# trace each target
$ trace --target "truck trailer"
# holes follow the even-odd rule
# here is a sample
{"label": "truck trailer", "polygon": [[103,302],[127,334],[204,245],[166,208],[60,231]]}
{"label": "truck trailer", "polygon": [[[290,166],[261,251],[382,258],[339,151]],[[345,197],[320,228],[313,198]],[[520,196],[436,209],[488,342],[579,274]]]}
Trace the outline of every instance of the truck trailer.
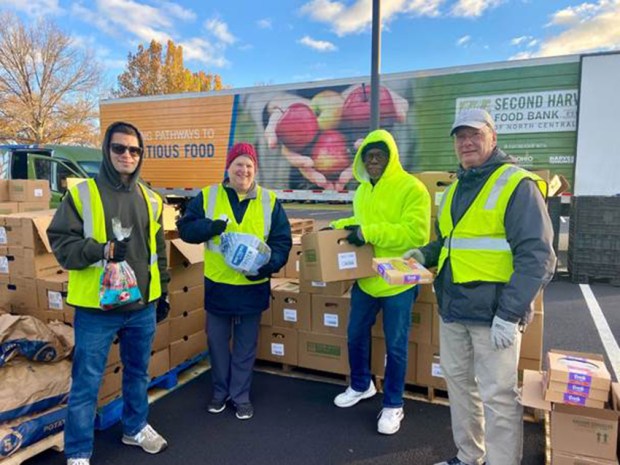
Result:
{"label": "truck trailer", "polygon": [[[356,184],[351,167],[356,148],[368,131],[370,118],[370,78],[361,77],[205,92],[104,100],[100,102],[101,131],[114,121],[128,121],[140,128],[145,140],[145,156],[142,177],[161,193],[190,196],[206,185],[219,182],[224,178],[226,152],[237,141],[255,143],[259,156],[258,183],[275,191],[282,200],[351,201]],[[547,170],[574,183],[580,101],[580,88],[584,87],[583,59],[599,55],[571,55],[562,57],[540,58],[381,75],[380,92],[381,127],[390,131],[397,140],[402,166],[410,172],[454,170],[457,164],[449,131],[455,114],[465,108],[484,108],[493,116],[496,125],[499,146],[518,160],[520,166],[532,170]],[[620,53],[603,55],[620,64]]]}

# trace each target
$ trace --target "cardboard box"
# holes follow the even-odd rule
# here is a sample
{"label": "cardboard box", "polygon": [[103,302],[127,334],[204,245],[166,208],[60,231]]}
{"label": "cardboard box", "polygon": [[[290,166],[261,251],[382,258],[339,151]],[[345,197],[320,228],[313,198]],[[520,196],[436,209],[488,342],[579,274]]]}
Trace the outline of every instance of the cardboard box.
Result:
{"label": "cardboard box", "polygon": [[116,365],[121,362],[120,351],[120,340],[118,336],[115,336],[110,347],[108,354],[108,358],[106,363],[106,367],[111,367]]}
{"label": "cardboard box", "polygon": [[522,338],[520,352],[520,357],[530,359],[542,359],[543,341],[544,315],[541,313],[534,313],[532,322],[527,326]]}
{"label": "cardboard box", "polygon": [[445,189],[457,179],[456,173],[436,171],[428,171],[415,173],[414,176],[422,182],[426,187],[431,197],[431,216],[436,218],[438,208],[441,202]]}
{"label": "cardboard box", "polygon": [[207,350],[207,342],[205,333],[203,329],[202,331],[186,336],[179,340],[170,343],[170,369],[175,367],[188,360],[193,358]]}
{"label": "cardboard box", "polygon": [[30,212],[14,213],[4,217],[4,224],[7,234],[7,245],[12,246],[21,246],[25,248],[34,249],[35,255],[53,252],[47,236],[47,229],[55,213],[55,210],[47,210]]}
{"label": "cardboard box", "polygon": [[204,332],[206,327],[206,310],[199,308],[189,312],[184,312],[179,316],[168,319],[170,328],[169,331],[169,337],[171,341],[175,341],[181,339],[185,336],[193,334],[201,331]]}
{"label": "cardboard box", "polygon": [[342,296],[329,296],[314,294],[311,298],[311,332],[319,334],[329,334],[343,336],[347,336],[347,327],[349,318],[351,295],[348,293]]}
{"label": "cardboard box", "polygon": [[417,358],[416,375],[417,383],[421,385],[428,386],[444,390],[447,390],[447,385],[440,366],[439,348],[437,347],[425,344],[418,344],[417,351]]}
{"label": "cardboard box", "polygon": [[166,248],[170,278],[168,289],[171,294],[174,291],[181,290],[186,287],[190,288],[195,286],[199,286],[204,283],[204,252],[203,245],[199,244],[190,244],[185,242],[180,239],[166,240]]}
{"label": "cardboard box", "polygon": [[522,370],[540,371],[542,367],[542,359],[533,359],[519,358],[518,365],[518,370],[524,371]]}
{"label": "cardboard box", "polygon": [[11,303],[11,307],[14,312],[25,315],[29,315],[38,309],[38,299],[36,281],[28,278],[14,278],[13,293]]}
{"label": "cardboard box", "polygon": [[150,378],[152,379],[163,375],[170,371],[170,349],[167,347],[161,350],[152,352],[151,357],[149,361],[148,372]]}
{"label": "cardboard box", "polygon": [[1,202],[0,205],[0,215],[6,215],[18,212],[18,203],[16,202]]}
{"label": "cardboard box", "polygon": [[168,318],[157,324],[154,339],[152,345],[152,351],[160,351],[169,346],[171,341],[170,332],[170,318]]}
{"label": "cardboard box", "polygon": [[387,282],[392,285],[403,285],[423,283],[432,283],[433,279],[433,274],[420,264],[413,259],[406,260],[400,257],[394,257],[392,258],[373,258],[372,263],[373,269]]}
{"label": "cardboard box", "polygon": [[349,280],[373,276],[372,261],[374,251],[371,245],[367,244],[360,247],[349,244],[345,239],[350,232],[345,230],[330,230],[325,231],[309,233],[302,236],[302,266],[304,279],[327,282]]}
{"label": "cardboard box", "polygon": [[312,294],[316,294],[332,296],[342,296],[350,290],[353,284],[351,280],[331,282],[327,283],[323,281],[316,281],[300,279],[300,291]]}
{"label": "cardboard box", "polygon": [[297,330],[290,328],[267,327],[261,326],[259,332],[259,339],[257,355],[257,359],[283,363],[296,366],[298,362],[298,343]]}
{"label": "cardboard box", "polygon": [[418,296],[415,302],[436,304],[437,301],[433,285],[432,283],[426,284],[422,283],[418,285]]}
{"label": "cardboard box", "polygon": [[18,205],[18,212],[26,212],[43,211],[49,209],[49,201],[44,201],[42,202],[20,202],[16,205]]}
{"label": "cardboard box", "polygon": [[[176,317],[181,315],[185,312],[192,311],[198,309],[204,309],[204,281],[200,285],[191,287],[183,286],[176,290],[169,292],[170,313],[168,317]],[[202,265],[193,265],[197,267]]]}
{"label": "cardboard box", "polygon": [[[432,337],[432,323],[433,305],[426,303],[415,303],[411,310],[411,325],[408,337],[408,341],[416,342],[423,344],[430,345]],[[377,337],[384,338],[383,311],[377,315],[377,320],[371,331],[372,335]]]}
{"label": "cardboard box", "polygon": [[432,306],[432,326],[431,341],[431,345],[439,347],[440,345],[440,331],[441,317],[439,311],[438,305],[434,304]]}
{"label": "cardboard box", "polygon": [[311,303],[310,294],[300,291],[298,282],[286,282],[272,289],[272,293],[273,299],[271,304],[273,325],[279,327],[287,327],[309,331],[311,328]]}
{"label": "cardboard box", "polygon": [[10,274],[14,257],[10,256],[8,252],[8,247],[4,246],[0,246],[0,276],[5,276],[7,279]]}
{"label": "cardboard box", "polygon": [[9,180],[9,200],[13,202],[49,202],[51,199],[51,193],[49,183],[47,180]]}
{"label": "cardboard box", "polygon": [[347,338],[343,336],[316,334],[304,331],[299,331],[298,336],[298,366],[333,373],[337,373],[346,375],[350,373],[348,358]]}
{"label": "cardboard box", "polygon": [[0,202],[5,202],[9,201],[9,181],[5,179],[0,179]]}
{"label": "cardboard box", "polygon": [[284,269],[284,277],[290,278],[299,279],[299,275],[301,258],[301,238],[299,238],[297,244],[294,243],[289,254],[288,260]]}
{"label": "cardboard box", "polygon": [[8,249],[9,253],[14,259],[11,269],[12,276],[28,278],[33,279],[63,271],[53,254],[45,252],[40,253],[36,253],[34,249],[30,248],[18,247],[10,246]]}
{"label": "cardboard box", "polygon": [[589,457],[582,455],[578,455],[560,451],[551,450],[551,463],[554,465],[618,465],[618,460],[606,460],[599,458]]}
{"label": "cardboard box", "polygon": [[599,354],[595,354],[554,350],[550,350],[547,354],[547,362],[548,374],[546,378],[547,383],[554,381],[560,382],[566,384],[574,384],[600,390],[609,391],[611,383],[611,376],[605,365],[604,357]]}
{"label": "cardboard box", "polygon": [[63,312],[68,306],[66,301],[68,286],[68,273],[64,271],[59,272],[36,279],[36,284],[38,299],[38,308],[46,310],[51,310]]}
{"label": "cardboard box", "polygon": [[[385,372],[385,368],[387,361],[385,345],[385,339],[377,337],[372,337],[371,348],[371,372],[378,377],[384,378]],[[411,384],[417,384],[417,379],[416,375],[417,367],[417,344],[413,342],[408,342],[408,348],[407,369],[405,377],[405,382]]]}
{"label": "cardboard box", "polygon": [[103,405],[113,397],[120,393],[122,385],[122,365],[118,363],[107,368],[104,373],[100,386],[98,396],[98,405]]}
{"label": "cardboard box", "polygon": [[576,454],[612,461],[616,459],[618,436],[618,420],[620,416],[618,409],[618,396],[620,392],[620,384],[612,383],[611,393],[612,391],[613,408],[600,409],[578,406],[559,404],[552,404],[544,399],[543,391],[546,387],[542,373],[525,369],[524,373],[521,399],[524,406],[551,411],[551,449],[557,452],[561,451],[565,453]]}

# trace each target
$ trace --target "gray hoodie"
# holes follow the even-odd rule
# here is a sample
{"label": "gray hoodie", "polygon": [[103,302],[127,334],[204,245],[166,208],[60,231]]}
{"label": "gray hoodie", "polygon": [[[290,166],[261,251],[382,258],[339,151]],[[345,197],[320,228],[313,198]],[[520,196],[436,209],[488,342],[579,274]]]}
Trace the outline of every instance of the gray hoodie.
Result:
{"label": "gray hoodie", "polygon": [[[506,321],[527,323],[530,316],[530,305],[539,290],[551,280],[555,269],[556,257],[552,246],[553,230],[544,200],[535,183],[526,179],[517,186],[508,204],[505,219],[506,236],[512,250],[514,272],[507,284],[500,283],[478,282],[462,284],[452,283],[452,270],[448,259],[434,283],[441,316],[445,322],[457,322],[467,324],[490,325],[495,314]],[[470,206],[491,174],[502,164],[515,162],[513,158],[496,148],[490,158],[480,167],[467,170],[460,167],[458,171],[459,182],[452,202],[451,213],[456,224]],[[436,266],[443,243],[437,223],[438,239],[421,249],[427,266]]]}
{"label": "gray hoodie", "polygon": [[[103,157],[99,172],[95,178],[102,200],[105,217],[107,241],[114,239],[112,227],[112,218],[118,217],[124,227],[132,226],[131,238],[128,244],[126,260],[135,272],[142,296],[147,298],[150,281],[149,260],[150,255],[149,244],[149,215],[144,197],[137,183],[143,159],[140,159],[137,169],[133,174],[128,185],[124,185],[119,174],[111,164],[109,147],[111,136],[115,129],[120,123],[113,123],[108,127],[102,145]],[[85,268],[103,258],[105,245],[97,242],[91,238],[84,238],[83,229],[83,222],[77,211],[71,195],[66,195],[58,209],[47,231],[54,254],[62,267],[68,270],[77,270]],[[162,218],[159,219],[162,226],[156,235],[158,260],[162,292],[166,292],[169,279],[163,230]],[[140,302],[122,307],[117,310],[136,310],[144,307],[147,302]],[[139,131],[133,126],[127,123],[121,123],[134,128],[138,134],[139,144],[143,149],[144,144]]]}

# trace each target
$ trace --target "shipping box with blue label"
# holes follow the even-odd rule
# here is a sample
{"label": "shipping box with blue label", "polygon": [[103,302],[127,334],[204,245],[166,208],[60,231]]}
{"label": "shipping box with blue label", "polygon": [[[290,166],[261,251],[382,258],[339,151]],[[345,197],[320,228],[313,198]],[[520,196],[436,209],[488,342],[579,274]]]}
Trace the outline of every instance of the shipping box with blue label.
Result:
{"label": "shipping box with blue label", "polygon": [[374,258],[372,265],[374,270],[387,282],[392,285],[420,284],[433,282],[433,274],[427,269],[412,259],[405,259],[398,257],[390,258]]}
{"label": "shipping box with blue label", "polygon": [[359,247],[348,243],[346,238],[351,232],[346,230],[329,230],[309,233],[302,236],[302,258],[301,265],[303,269],[302,274],[305,279],[313,281],[329,282],[349,280],[373,276],[372,260],[374,253],[373,247],[368,244]]}

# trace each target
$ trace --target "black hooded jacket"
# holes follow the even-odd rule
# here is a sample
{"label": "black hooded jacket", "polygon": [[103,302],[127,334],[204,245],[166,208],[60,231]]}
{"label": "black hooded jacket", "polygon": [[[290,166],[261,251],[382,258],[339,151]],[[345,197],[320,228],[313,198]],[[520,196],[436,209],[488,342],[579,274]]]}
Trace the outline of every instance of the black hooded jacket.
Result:
{"label": "black hooded jacket", "polygon": [[[149,214],[143,194],[137,183],[143,160],[142,157],[128,184],[124,185],[119,174],[112,165],[109,148],[111,136],[115,128],[121,123],[112,123],[106,132],[102,145],[103,157],[99,172],[95,179],[102,200],[105,219],[107,240],[113,240],[112,219],[116,217],[120,219],[123,227],[132,226],[131,238],[128,244],[126,260],[134,270],[143,298],[147,298],[150,281],[149,260],[150,255],[149,242]],[[68,270],[77,270],[85,268],[103,258],[105,244],[98,243],[93,239],[84,237],[82,219],[77,211],[71,195],[66,195],[47,230],[48,237],[54,253],[61,266]],[[162,218],[160,217],[161,228],[156,234],[158,262],[162,292],[166,292],[169,279],[163,230]],[[121,307],[117,310],[135,310],[144,308],[147,302],[138,302]],[[139,131],[135,127],[140,147],[145,148]]]}
{"label": "black hooded jacket", "polygon": [[[452,322],[490,326],[495,315],[507,321],[527,323],[530,317],[530,306],[539,290],[551,280],[555,269],[556,257],[552,246],[553,231],[544,200],[535,183],[525,178],[516,188],[508,204],[505,219],[506,236],[512,250],[514,271],[508,283],[479,282],[460,284],[452,283],[452,270],[448,259],[434,282],[434,286],[442,319],[447,323]],[[451,212],[454,221],[458,222],[473,202],[491,174],[503,164],[516,162],[513,158],[496,148],[490,158],[480,167],[467,170],[460,167],[458,173],[459,182],[452,201]],[[432,267],[437,265],[444,238],[441,237],[437,222],[436,227],[439,239],[422,248],[426,266]]]}

